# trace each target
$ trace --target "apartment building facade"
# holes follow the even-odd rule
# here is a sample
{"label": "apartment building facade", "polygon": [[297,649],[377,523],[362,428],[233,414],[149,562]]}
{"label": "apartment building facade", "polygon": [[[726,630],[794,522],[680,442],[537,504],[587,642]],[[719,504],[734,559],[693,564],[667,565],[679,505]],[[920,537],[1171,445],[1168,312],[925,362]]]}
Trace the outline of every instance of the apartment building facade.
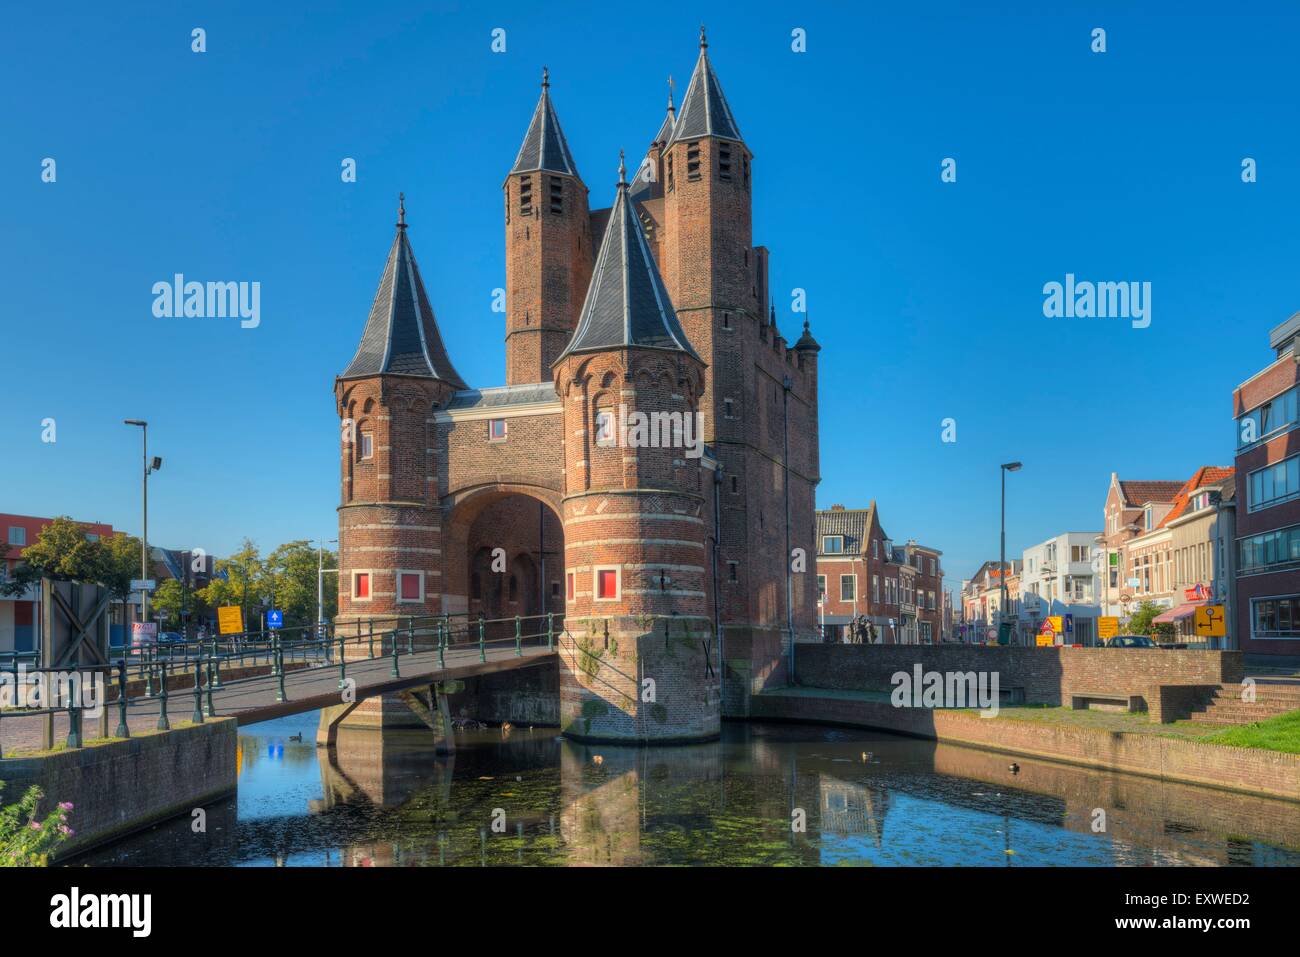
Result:
{"label": "apartment building facade", "polygon": [[1096,544],[1097,532],[1065,532],[1025,549],[1022,555],[1022,568],[1019,585],[1020,602],[1017,615],[1013,620],[1015,628],[1014,644],[1033,644],[1045,620],[1060,616],[1064,630],[1057,643],[1091,645],[1097,644],[1096,620],[1101,611],[1098,582],[1102,566],[1102,549]]}
{"label": "apartment building facade", "polygon": [[1237,546],[1234,619],[1239,648],[1252,654],[1300,655],[1300,409],[1300,312],[1270,331],[1270,347],[1276,352],[1274,361],[1237,387],[1232,397],[1235,426],[1236,542]]}

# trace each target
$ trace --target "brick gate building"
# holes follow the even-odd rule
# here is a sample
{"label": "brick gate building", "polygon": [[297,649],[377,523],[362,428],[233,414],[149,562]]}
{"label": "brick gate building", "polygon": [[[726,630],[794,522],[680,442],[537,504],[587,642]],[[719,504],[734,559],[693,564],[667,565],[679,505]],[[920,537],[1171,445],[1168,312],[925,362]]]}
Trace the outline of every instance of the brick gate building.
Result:
{"label": "brick gate building", "polygon": [[753,158],[713,72],[702,30],[698,59],[679,114],[672,104],[630,182],[621,161],[611,207],[593,211],[543,76],[541,96],[503,188],[506,266],[506,385],[471,389],[444,348],[402,211],[357,353],[334,385],[341,422],[339,625],[378,616],[566,614],[561,645],[561,721],[566,733],[584,738],[639,741],[706,738],[718,734],[720,713],[745,714],[750,691],[786,681],[791,640],[816,637],[814,491],[819,478],[816,344],[807,325],[793,346],[781,335],[768,297],[768,251],[751,239]]}

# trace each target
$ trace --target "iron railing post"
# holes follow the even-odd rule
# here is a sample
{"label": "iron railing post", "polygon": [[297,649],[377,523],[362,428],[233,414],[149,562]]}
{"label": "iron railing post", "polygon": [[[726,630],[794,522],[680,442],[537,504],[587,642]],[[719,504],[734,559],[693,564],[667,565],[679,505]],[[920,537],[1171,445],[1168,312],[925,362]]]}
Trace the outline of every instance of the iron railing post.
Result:
{"label": "iron railing post", "polygon": [[130,734],[127,719],[127,668],[125,656],[119,664],[118,681],[119,698],[118,703],[119,721],[114,736],[120,738],[129,738]]}
{"label": "iron railing post", "polygon": [[339,635],[338,640],[339,689],[342,690],[346,687],[346,659],[344,645],[344,638]]}
{"label": "iron railing post", "polygon": [[283,652],[283,645],[281,640],[278,635],[272,639],[274,643],[274,653],[276,661],[277,689],[277,702],[283,702],[287,700],[285,685],[285,674]]}
{"label": "iron railing post", "polygon": [[547,616],[547,645],[548,651],[554,651],[554,636],[553,613],[548,611]]}
{"label": "iron railing post", "polygon": [[368,623],[368,657],[372,659],[375,657],[374,648],[374,638],[373,617]]}
{"label": "iron railing post", "polygon": [[439,669],[445,669],[445,650],[447,641],[449,625],[447,615],[444,614],[439,624]]}
{"label": "iron railing post", "polygon": [[159,696],[160,712],[156,730],[170,730],[170,726],[168,714],[168,663],[160,663],[160,692]]}
{"label": "iron railing post", "polygon": [[479,623],[479,640],[480,662],[486,662],[485,645],[485,619],[480,614]]}
{"label": "iron railing post", "polygon": [[394,630],[391,634],[392,646],[392,650],[391,654],[392,660],[392,665],[390,675],[393,677],[400,677],[398,657],[399,655],[398,632]]}
{"label": "iron railing post", "polygon": [[515,644],[516,656],[522,656],[521,635],[521,617],[517,615],[515,617]]}
{"label": "iron railing post", "polygon": [[211,654],[208,659],[206,671],[207,675],[206,685],[207,711],[206,710],[207,717],[215,717],[215,712],[213,700],[214,682],[214,658]]}
{"label": "iron railing post", "polygon": [[82,714],[79,704],[80,688],[78,687],[75,693],[71,695],[72,700],[68,704],[69,728],[66,745],[70,749],[82,747]]}
{"label": "iron railing post", "polygon": [[412,654],[414,651],[413,641],[414,635],[414,621],[413,617],[408,617],[407,642],[408,654]]}
{"label": "iron railing post", "polygon": [[201,677],[201,661],[196,659],[194,667],[194,686],[193,690],[194,708],[191,720],[195,724],[203,724]]}

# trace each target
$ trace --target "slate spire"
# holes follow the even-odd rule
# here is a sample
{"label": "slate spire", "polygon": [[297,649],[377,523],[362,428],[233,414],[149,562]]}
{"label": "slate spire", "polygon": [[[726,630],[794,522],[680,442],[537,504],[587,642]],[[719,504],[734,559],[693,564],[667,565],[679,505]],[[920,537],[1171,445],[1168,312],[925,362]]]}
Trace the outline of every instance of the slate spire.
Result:
{"label": "slate spire", "polygon": [[403,194],[399,194],[399,220],[377,291],[356,353],[341,377],[345,379],[387,374],[416,376],[441,380],[459,390],[467,387],[454,368],[445,350],[407,234]]}
{"label": "slate spire", "polygon": [[672,142],[711,136],[744,142],[707,55],[707,42],[703,25],[701,26],[699,56],[672,131]]}
{"label": "slate spire", "polygon": [[554,109],[549,94],[549,72],[544,66],[541,94],[519,152],[510,171],[510,175],[538,171],[561,173],[575,177],[579,175]]}
{"label": "slate spire", "polygon": [[574,353],[633,347],[651,348],[682,352],[699,359],[683,331],[631,204],[623,156],[620,151],[619,178],[616,197],[599,250],[599,254],[573,336],[557,362]]}

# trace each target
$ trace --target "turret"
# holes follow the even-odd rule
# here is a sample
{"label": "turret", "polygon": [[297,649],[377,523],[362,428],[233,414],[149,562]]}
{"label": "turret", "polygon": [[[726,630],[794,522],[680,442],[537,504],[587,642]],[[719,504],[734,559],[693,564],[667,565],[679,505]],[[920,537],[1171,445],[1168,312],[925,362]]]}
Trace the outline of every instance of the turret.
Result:
{"label": "turret", "polygon": [[549,73],[544,69],[541,94],[520,150],[503,186],[505,197],[507,293],[506,380],[508,385],[551,380],[551,366],[569,338],[590,276],[592,249],[587,190],[578,173],[549,95]]}

